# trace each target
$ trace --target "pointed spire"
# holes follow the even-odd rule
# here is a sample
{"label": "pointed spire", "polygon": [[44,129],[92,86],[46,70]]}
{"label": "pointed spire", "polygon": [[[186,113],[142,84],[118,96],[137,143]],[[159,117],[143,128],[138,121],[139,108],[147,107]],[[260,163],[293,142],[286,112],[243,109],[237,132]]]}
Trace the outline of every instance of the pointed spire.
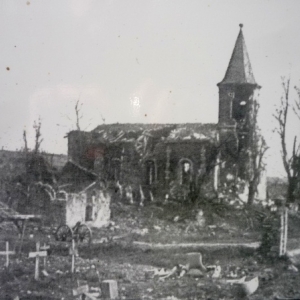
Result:
{"label": "pointed spire", "polygon": [[242,29],[243,24],[239,24],[240,28],[240,31],[236,41],[235,45],[228,67],[224,78],[220,84],[256,84],[252,70],[250,61],[245,42]]}

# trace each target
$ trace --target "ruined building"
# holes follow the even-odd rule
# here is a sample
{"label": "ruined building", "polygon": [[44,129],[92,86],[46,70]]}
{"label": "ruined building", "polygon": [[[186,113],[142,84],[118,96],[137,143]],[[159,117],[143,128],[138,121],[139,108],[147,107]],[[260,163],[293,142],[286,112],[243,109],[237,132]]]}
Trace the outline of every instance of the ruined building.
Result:
{"label": "ruined building", "polygon": [[143,193],[146,197],[165,197],[165,195],[175,198],[194,200],[200,193],[218,191],[230,181],[236,182],[245,179],[248,166],[247,155],[250,146],[248,136],[252,118],[250,104],[260,87],[255,81],[245,43],[241,24],[240,29],[224,79],[217,85],[219,89],[219,119],[218,124],[118,124],[106,124],[100,125],[90,132],[72,131],[68,133],[68,151],[69,161],[65,167],[65,181],[74,182],[76,187],[86,185],[95,178],[99,178],[105,182],[112,182],[133,189],[136,195]]}

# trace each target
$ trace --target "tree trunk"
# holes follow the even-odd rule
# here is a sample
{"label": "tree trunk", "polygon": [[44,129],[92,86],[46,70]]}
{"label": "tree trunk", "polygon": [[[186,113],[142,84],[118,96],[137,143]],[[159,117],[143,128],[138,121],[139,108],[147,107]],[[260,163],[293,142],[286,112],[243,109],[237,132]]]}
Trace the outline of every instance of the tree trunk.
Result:
{"label": "tree trunk", "polygon": [[297,178],[296,178],[293,177],[288,179],[287,196],[287,204],[294,203],[295,201],[295,192],[297,185]]}
{"label": "tree trunk", "polygon": [[253,204],[256,191],[256,183],[255,181],[257,180],[251,180],[249,183],[249,189],[248,198],[247,205],[250,206]]}

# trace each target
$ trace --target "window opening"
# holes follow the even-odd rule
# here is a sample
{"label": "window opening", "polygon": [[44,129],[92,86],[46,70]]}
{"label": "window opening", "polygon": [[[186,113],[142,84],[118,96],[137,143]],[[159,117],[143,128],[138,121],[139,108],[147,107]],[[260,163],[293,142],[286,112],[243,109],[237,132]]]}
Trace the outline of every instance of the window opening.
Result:
{"label": "window opening", "polygon": [[180,163],[180,183],[183,185],[189,185],[192,179],[192,165],[191,161],[187,160],[182,160]]}

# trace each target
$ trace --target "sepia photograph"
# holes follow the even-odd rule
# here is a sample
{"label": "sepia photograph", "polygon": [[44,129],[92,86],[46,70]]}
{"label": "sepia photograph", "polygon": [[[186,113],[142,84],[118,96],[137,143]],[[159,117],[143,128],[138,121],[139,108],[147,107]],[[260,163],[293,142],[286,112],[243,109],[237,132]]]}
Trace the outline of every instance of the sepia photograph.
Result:
{"label": "sepia photograph", "polygon": [[0,6],[0,300],[73,300],[77,299],[128,300],[269,300],[300,299],[300,24],[299,19],[300,1],[296,0],[67,0],[1,0]]}

